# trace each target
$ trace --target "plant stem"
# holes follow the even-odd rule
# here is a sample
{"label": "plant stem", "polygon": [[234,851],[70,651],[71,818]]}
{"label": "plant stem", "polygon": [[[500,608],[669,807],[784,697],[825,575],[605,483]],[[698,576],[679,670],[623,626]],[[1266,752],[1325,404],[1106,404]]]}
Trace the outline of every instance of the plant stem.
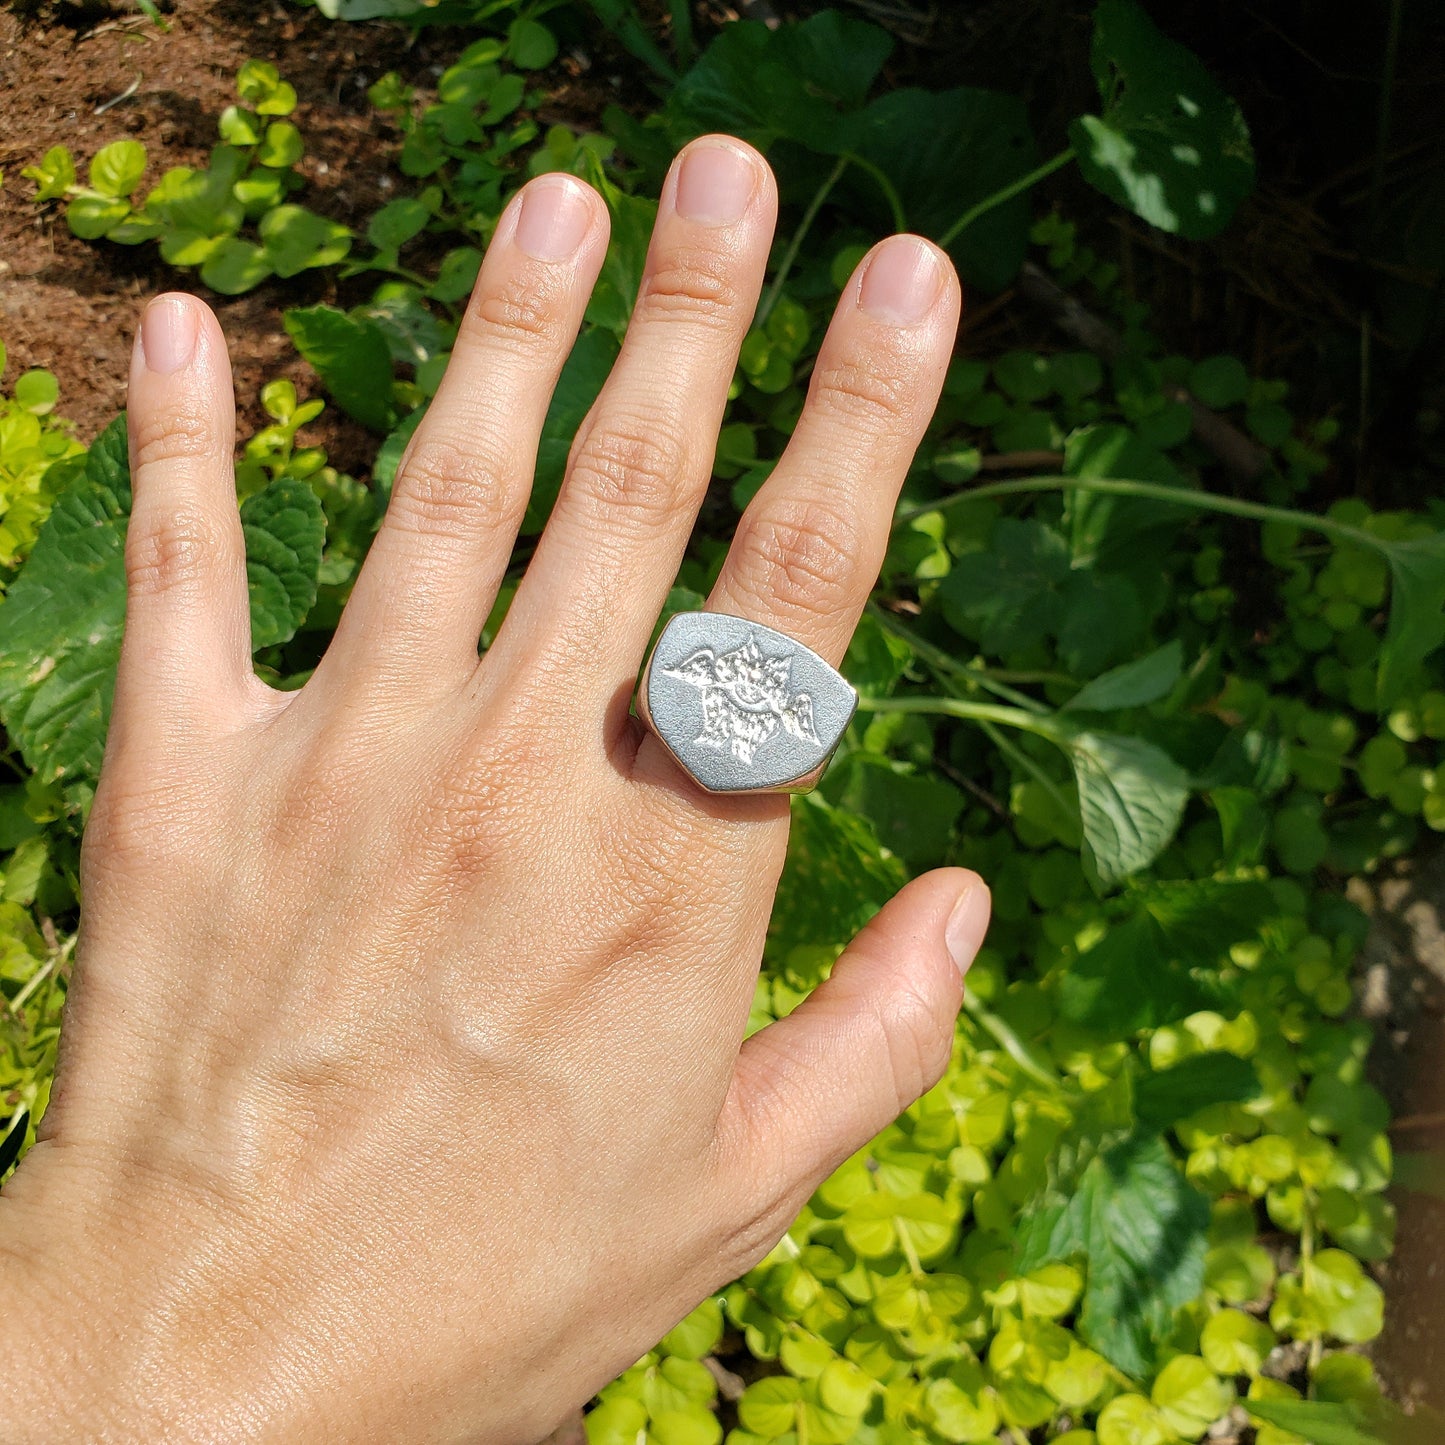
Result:
{"label": "plant stem", "polygon": [[885,630],[891,632],[909,645],[916,655],[935,671],[953,676],[991,692],[1020,707],[1042,714],[1048,711],[1033,698],[1016,691],[991,670],[961,662],[912,631],[884,609],[870,602],[867,609]]}
{"label": "plant stem", "polygon": [[949,697],[917,696],[883,698],[860,697],[857,704],[860,711],[883,713],[888,712],[938,714],[974,721],[998,724],[1038,735],[1061,746],[1066,744],[1066,740],[1050,717],[1039,715],[1022,708]]}
{"label": "plant stem", "polygon": [[962,214],[937,242],[945,250],[961,233],[982,216],[1033,186],[1074,159],[1074,149],[1070,146],[1036,168],[983,199]]}
{"label": "plant stem", "polygon": [[904,525],[921,515],[971,501],[1021,494],[1081,490],[1109,495],[1128,496],[1263,521],[1274,521],[1318,532],[1380,551],[1388,551],[1385,542],[1362,529],[1316,514],[1211,493],[1134,480],[1053,475],[1022,478],[989,483],[909,509],[896,517],[895,527]]}
{"label": "plant stem", "polygon": [[759,328],[765,323],[779,297],[783,285],[797,259],[800,248],[827,197],[850,163],[850,157],[846,155],[840,157],[813,195],[791,238],[779,265],[777,273],[758,310],[754,325]]}
{"label": "plant stem", "polygon": [[691,11],[691,0],[670,0],[670,11],[673,45],[679,70],[683,72],[690,69],[696,56],[696,48]]}
{"label": "plant stem", "polygon": [[1056,1074],[1047,1068],[1006,1022],[986,1008],[977,998],[965,991],[963,1006],[967,1013],[998,1042],[1025,1074],[1052,1091],[1058,1091],[1063,1083]]}
{"label": "plant stem", "polygon": [[853,152],[844,152],[843,159],[861,168],[873,178],[883,193],[891,212],[894,231],[903,231],[907,229],[907,218],[900,196],[885,172],[873,162]]}

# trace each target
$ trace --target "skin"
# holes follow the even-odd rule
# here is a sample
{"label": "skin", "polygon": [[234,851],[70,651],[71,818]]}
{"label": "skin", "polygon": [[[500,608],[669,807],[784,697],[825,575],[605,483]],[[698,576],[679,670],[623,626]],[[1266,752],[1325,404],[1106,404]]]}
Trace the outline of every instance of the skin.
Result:
{"label": "skin", "polygon": [[[777,1241],[817,1183],[937,1080],[948,1062],[962,978],[988,923],[988,890],[968,871],[943,869],[911,882],[842,955],[830,979],[791,1016],[742,1042],[788,828],[785,798],[704,795],[628,711],[631,689],[700,504],[737,351],[755,309],[776,217],[775,184],[762,158],[739,142],[707,136],[684,151],[668,180],[634,318],[616,369],[578,436],[560,499],[497,641],[480,661],[476,643],[509,560],[548,399],[606,249],[607,209],[582,182],[545,176],[512,201],[487,255],[445,382],[402,463],[386,518],[326,657],[302,691],[277,694],[251,672],[243,540],[233,493],[233,388],[219,324],[194,298],[159,297],[142,320],[129,387],[134,491],[126,632],[103,776],[84,841],[83,923],[55,1092],[38,1142],[0,1199],[0,1412],[6,1441],[535,1441],[641,1354],[707,1293],[749,1268]],[[897,490],[935,404],[959,319],[959,286],[943,253],[914,237],[877,246],[844,291],[788,453],[748,509],[708,606],[783,629],[837,664],[881,562]]]}

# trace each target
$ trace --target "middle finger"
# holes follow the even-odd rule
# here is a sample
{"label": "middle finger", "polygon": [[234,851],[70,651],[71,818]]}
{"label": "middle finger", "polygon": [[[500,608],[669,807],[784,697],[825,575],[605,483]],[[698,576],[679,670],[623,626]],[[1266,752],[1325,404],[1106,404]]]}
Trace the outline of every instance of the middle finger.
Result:
{"label": "middle finger", "polygon": [[739,349],[756,308],[776,215],[776,191],[770,170],[755,150],[731,138],[710,135],[692,143],[679,155],[664,186],[639,296],[619,359],[574,444],[563,488],[501,633],[488,656],[488,667],[536,669],[571,679],[570,699],[591,714],[631,678],[673,581],[712,469],[716,441]]}

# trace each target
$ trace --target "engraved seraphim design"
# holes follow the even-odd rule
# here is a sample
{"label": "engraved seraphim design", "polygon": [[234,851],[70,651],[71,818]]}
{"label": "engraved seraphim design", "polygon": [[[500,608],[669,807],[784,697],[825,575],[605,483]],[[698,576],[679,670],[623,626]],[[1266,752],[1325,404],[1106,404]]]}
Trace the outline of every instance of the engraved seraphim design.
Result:
{"label": "engraved seraphim design", "polygon": [[701,648],[665,673],[701,690],[705,726],[695,742],[729,752],[744,765],[751,765],[756,751],[775,734],[780,724],[789,734],[823,748],[814,727],[812,698],[805,692],[790,692],[791,655],[766,657],[751,633],[744,644],[719,656],[710,648]]}

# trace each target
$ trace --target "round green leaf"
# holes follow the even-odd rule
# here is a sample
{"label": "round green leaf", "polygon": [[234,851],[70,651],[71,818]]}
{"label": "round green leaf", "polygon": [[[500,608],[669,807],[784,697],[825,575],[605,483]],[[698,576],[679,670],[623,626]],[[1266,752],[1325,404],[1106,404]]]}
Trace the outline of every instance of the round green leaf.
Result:
{"label": "round green leaf", "polygon": [[215,291],[229,295],[240,294],[253,289],[273,274],[273,267],[260,246],[230,235],[220,242],[202,266],[201,277],[205,284]]}
{"label": "round green leaf", "polygon": [[644,1406],[637,1400],[623,1397],[614,1397],[604,1401],[587,1415],[585,1422],[588,1445],[634,1445],[648,1424],[648,1415]]}
{"label": "round green leaf", "polygon": [[995,1393],[988,1387],[984,1371],[972,1360],[963,1360],[953,1364],[945,1377],[931,1381],[924,1392],[923,1405],[929,1424],[944,1440],[970,1444],[992,1440],[1001,1424]]}
{"label": "round green leaf", "polygon": [[558,54],[558,44],[556,38],[548,28],[534,20],[519,16],[511,24],[508,31],[508,52],[513,64],[523,70],[540,70],[551,64]]}
{"label": "round green leaf", "polygon": [[92,188],[106,196],[114,198],[128,198],[138,186],[144,174],[146,163],[146,149],[141,143],[129,138],[108,144],[97,152],[91,163],[89,175]]}
{"label": "round green leaf", "polygon": [[1264,1360],[1275,1346],[1276,1338],[1273,1331],[1261,1321],[1238,1310],[1226,1309],[1212,1315],[1201,1333],[1200,1346],[1201,1354],[1211,1367],[1223,1375],[1257,1375]]}
{"label": "round green leaf", "polygon": [[423,231],[431,218],[431,213],[421,201],[413,197],[394,199],[375,213],[368,226],[367,235],[371,245],[382,251],[394,251]]}
{"label": "round green leaf", "polygon": [[1186,1439],[1197,1440],[1217,1421],[1227,1414],[1234,1402],[1235,1392],[1232,1386],[1219,1378],[1204,1359],[1197,1356],[1183,1355],[1172,1359],[1156,1378],[1150,1396],[1170,1427]]}
{"label": "round green leaf", "polygon": [[661,1411],[652,1416],[648,1433],[655,1445],[719,1445],[723,1436],[722,1428],[715,1414],[710,1410],[699,1407],[688,1411]]}
{"label": "round green leaf", "polygon": [[304,143],[300,132],[292,123],[276,120],[268,125],[263,138],[255,153],[255,159],[261,165],[271,169],[280,170],[293,166],[304,155]]}
{"label": "round green leaf", "polygon": [[266,261],[279,277],[288,278],[305,269],[332,264],[346,255],[351,245],[351,233],[345,226],[322,217],[299,205],[287,204],[269,211],[262,219],[258,228],[263,244]]}
{"label": "round green leaf", "polygon": [[53,410],[59,396],[59,382],[50,371],[36,368],[23,373],[15,382],[13,393],[15,402],[27,411],[38,416],[45,415]]}
{"label": "round green leaf", "polygon": [[1187,383],[1188,389],[1203,405],[1218,409],[1234,406],[1244,401],[1249,389],[1249,375],[1244,365],[1237,357],[1223,355],[1207,358],[1194,365],[1189,372]]}
{"label": "round green leaf", "polygon": [[1139,1394],[1123,1394],[1109,1402],[1100,1413],[1096,1425],[1098,1445],[1172,1445],[1177,1436],[1152,1402]]}
{"label": "round green leaf", "polygon": [[80,239],[93,240],[106,235],[132,214],[129,200],[100,195],[82,194],[73,199],[66,211],[67,224],[72,233]]}
{"label": "round green leaf", "polygon": [[755,1382],[746,1388],[737,1405],[739,1422],[747,1429],[770,1440],[793,1430],[802,1393],[799,1381],[785,1376],[773,1376]]}
{"label": "round green leaf", "polygon": [[717,1298],[709,1297],[663,1337],[660,1347],[664,1353],[690,1360],[698,1360],[712,1351],[720,1340],[723,1328],[722,1308]]}

